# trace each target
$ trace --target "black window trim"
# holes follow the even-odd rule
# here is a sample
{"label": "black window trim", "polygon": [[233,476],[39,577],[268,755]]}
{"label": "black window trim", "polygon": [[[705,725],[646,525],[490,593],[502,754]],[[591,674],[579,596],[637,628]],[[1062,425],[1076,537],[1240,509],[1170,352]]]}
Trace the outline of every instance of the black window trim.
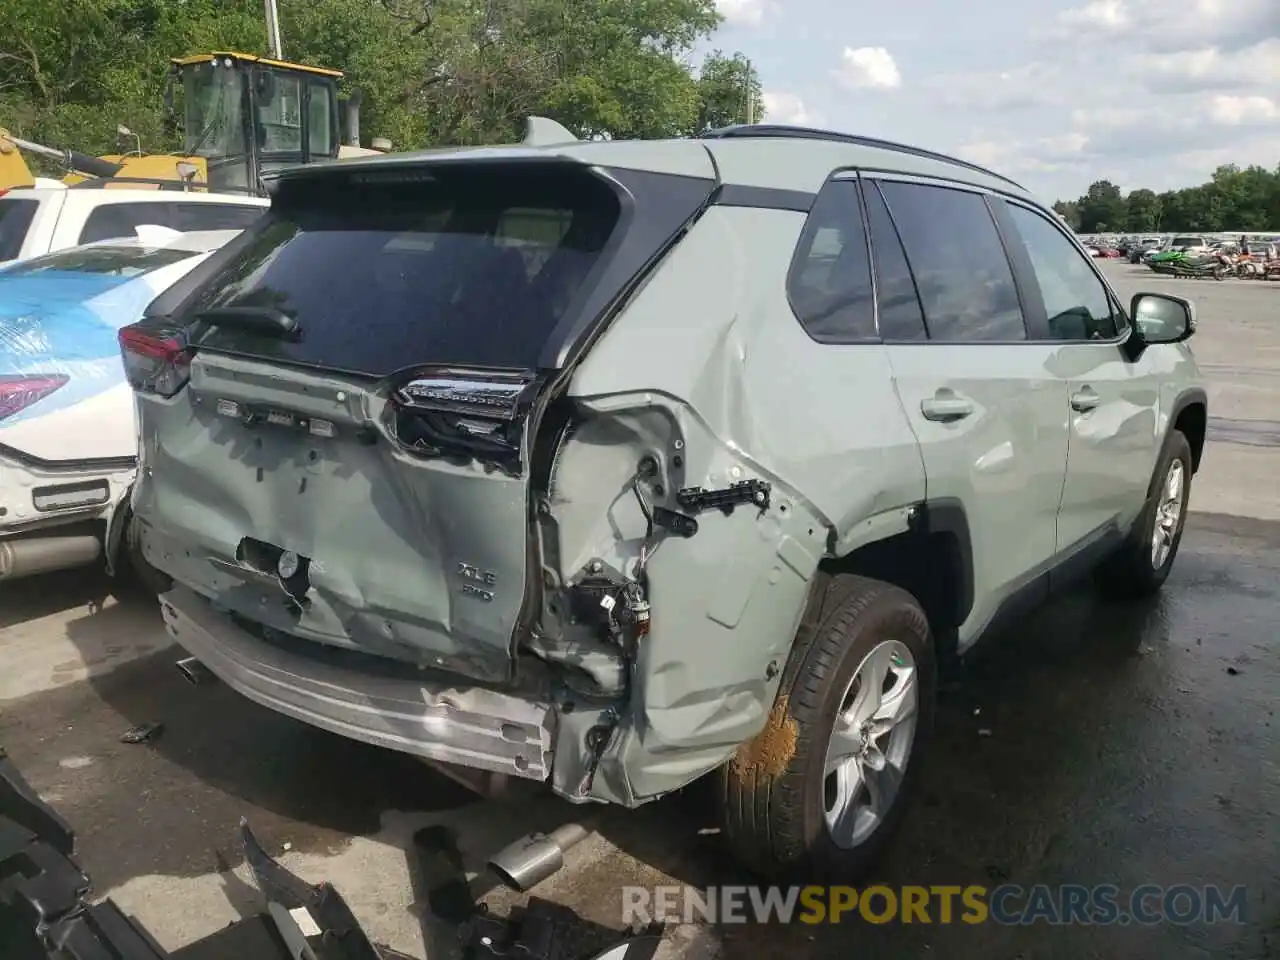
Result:
{"label": "black window trim", "polygon": [[[860,168],[860,175],[874,174],[866,178],[872,183],[897,182],[952,190],[976,195],[982,199],[1000,243],[1010,270],[1023,319],[1025,338],[1009,340],[959,340],[930,338],[923,340],[884,340],[886,344],[897,346],[917,346],[940,345],[962,347],[1029,345],[1038,342],[1032,326],[1043,313],[1042,307],[1037,311],[1028,301],[1024,287],[1024,278],[1020,278],[1014,256],[1010,255],[1009,243],[992,208],[991,198],[998,193],[984,186],[961,180],[890,170],[872,170]],[[883,198],[897,230],[896,221],[888,198]],[[907,260],[914,279],[914,268],[907,253]],[[925,320],[927,329],[928,318],[926,313]]]}
{"label": "black window trim", "polygon": [[1000,207],[999,219],[1004,221],[1014,244],[1021,249],[1021,255],[1026,261],[1027,280],[1039,294],[1039,282],[1016,226],[1008,215],[1007,205],[1016,205],[1045,220],[1064,237],[1084,260],[1095,277],[1101,284],[1105,294],[1118,320],[1118,331],[1116,337],[1104,339],[1060,339],[1051,337],[1041,292],[1035,307],[1043,322],[1043,335],[1037,338],[1044,342],[1063,345],[1084,344],[1099,346],[1119,346],[1129,339],[1133,326],[1117,294],[1078,238],[1064,228],[1055,216],[1031,203],[1002,196]]}
{"label": "black window trim", "polygon": [[[873,302],[873,312],[876,331],[881,343],[927,343],[931,338],[928,321],[920,296],[914,268],[906,254],[906,250],[896,223],[892,217],[887,200],[875,181],[866,179],[859,173],[857,177],[863,223],[867,239],[867,244],[872,280]],[[915,292],[925,336],[923,340],[913,339],[884,338],[880,328],[880,311],[878,281],[876,266],[874,240],[871,232],[866,194],[871,189],[875,190],[886,210]]]}

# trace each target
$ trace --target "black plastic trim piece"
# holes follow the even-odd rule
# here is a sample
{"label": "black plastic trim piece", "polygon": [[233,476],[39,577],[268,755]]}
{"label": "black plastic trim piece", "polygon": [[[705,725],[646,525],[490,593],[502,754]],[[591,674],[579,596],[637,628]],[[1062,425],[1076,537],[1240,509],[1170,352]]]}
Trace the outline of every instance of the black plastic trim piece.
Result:
{"label": "black plastic trim piece", "polygon": [[1008,183],[1020,190],[1026,189],[1011,179],[981,166],[946,154],[895,142],[869,137],[815,128],[762,124],[743,124],[707,131],[699,136],[704,139],[796,139],[819,140],[885,150],[920,158],[934,160],[977,172]]}
{"label": "black plastic trim piece", "polygon": [[917,532],[926,536],[935,533],[945,533],[955,537],[958,545],[960,580],[956,594],[955,626],[960,626],[969,616],[974,603],[975,585],[972,540],[966,512],[960,500],[953,498],[940,498],[923,502],[915,520],[915,528]]}
{"label": "black plastic trim piece", "polygon": [[713,205],[735,207],[745,207],[808,213],[814,204],[817,194],[805,191],[734,184],[724,184],[717,192],[713,200]]}
{"label": "black plastic trim piece", "polygon": [[[1207,432],[1208,414],[1208,400],[1206,391],[1196,386],[1183,391],[1176,399],[1171,409],[1167,432],[1174,429],[1177,421],[1181,415],[1187,408],[1197,405],[1202,407],[1205,411]],[[1203,443],[1198,453],[1193,448],[1193,473],[1197,473],[1203,457]]]}

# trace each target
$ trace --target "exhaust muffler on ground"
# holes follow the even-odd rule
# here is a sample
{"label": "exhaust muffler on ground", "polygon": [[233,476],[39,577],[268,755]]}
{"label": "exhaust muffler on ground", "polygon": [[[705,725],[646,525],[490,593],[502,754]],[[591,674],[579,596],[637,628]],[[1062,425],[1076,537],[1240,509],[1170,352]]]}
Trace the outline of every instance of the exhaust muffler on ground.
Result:
{"label": "exhaust muffler on ground", "polygon": [[524,893],[559,871],[564,866],[564,854],[588,836],[588,831],[579,824],[566,824],[547,834],[531,834],[508,846],[489,860],[488,867],[506,886]]}

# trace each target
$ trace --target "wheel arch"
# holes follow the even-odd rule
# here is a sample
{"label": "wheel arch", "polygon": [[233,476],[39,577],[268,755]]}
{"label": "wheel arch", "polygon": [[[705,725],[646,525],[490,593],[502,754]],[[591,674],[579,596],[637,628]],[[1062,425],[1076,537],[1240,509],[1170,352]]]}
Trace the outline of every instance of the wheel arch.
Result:
{"label": "wheel arch", "polygon": [[1185,435],[1191,448],[1193,473],[1198,472],[1201,464],[1207,431],[1207,394],[1202,388],[1190,388],[1179,394],[1171,408],[1168,429],[1176,429]]}
{"label": "wheel arch", "polygon": [[909,510],[907,530],[862,544],[842,555],[828,557],[820,563],[819,570],[832,575],[855,574],[891,583],[911,593],[925,610],[941,658],[949,658],[957,648],[958,628],[968,617],[973,607],[975,586],[973,550],[969,523],[963,503],[954,497],[920,501]]}

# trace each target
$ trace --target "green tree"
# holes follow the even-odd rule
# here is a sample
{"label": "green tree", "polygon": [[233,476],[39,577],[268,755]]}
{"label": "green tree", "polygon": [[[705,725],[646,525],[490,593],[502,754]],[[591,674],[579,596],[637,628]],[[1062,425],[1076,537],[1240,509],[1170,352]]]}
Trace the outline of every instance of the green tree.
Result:
{"label": "green tree", "polygon": [[1109,180],[1100,180],[1092,184],[1086,193],[1079,201],[1080,230],[1086,233],[1097,232],[1123,225],[1127,218],[1127,212],[1120,188]]}
{"label": "green tree", "polygon": [[758,122],[763,118],[762,89],[758,75],[750,60],[740,52],[729,57],[717,50],[704,58],[697,81],[699,108],[696,127],[700,131],[749,122]]}
{"label": "green tree", "polygon": [[1273,170],[1259,166],[1241,167],[1230,163],[1215,170],[1208,181],[1196,186],[1156,193],[1148,189],[1138,189],[1125,196],[1110,181],[1097,181],[1085,195],[1071,201],[1058,201],[1053,207],[1081,232],[1101,232],[1105,229],[1126,229],[1133,232],[1226,232],[1230,231],[1253,232],[1280,231],[1280,165]]}
{"label": "green tree", "polygon": [[1058,201],[1053,204],[1053,210],[1074,230],[1080,230],[1080,213],[1078,201]]}
{"label": "green tree", "polygon": [[[434,145],[504,142],[517,137],[529,113],[552,116],[583,137],[620,138],[688,135],[709,117],[734,116],[724,93],[735,76],[744,76],[758,93],[754,67],[740,54],[718,55],[702,65],[706,79],[695,77],[690,55],[721,21],[711,0],[376,0],[278,0],[285,58],[345,70],[344,89],[361,88],[363,140],[385,135],[399,150]],[[154,153],[176,146],[165,132],[162,97],[169,57],[223,49],[268,53],[261,0],[8,0],[0,5],[0,125],[32,140],[92,153],[117,151],[116,124],[124,123],[141,136],[144,148]]]}
{"label": "green tree", "polygon": [[1154,191],[1145,188],[1131,191],[1126,198],[1127,217],[1125,229],[1137,233],[1150,233],[1159,229],[1161,210],[1161,201]]}

